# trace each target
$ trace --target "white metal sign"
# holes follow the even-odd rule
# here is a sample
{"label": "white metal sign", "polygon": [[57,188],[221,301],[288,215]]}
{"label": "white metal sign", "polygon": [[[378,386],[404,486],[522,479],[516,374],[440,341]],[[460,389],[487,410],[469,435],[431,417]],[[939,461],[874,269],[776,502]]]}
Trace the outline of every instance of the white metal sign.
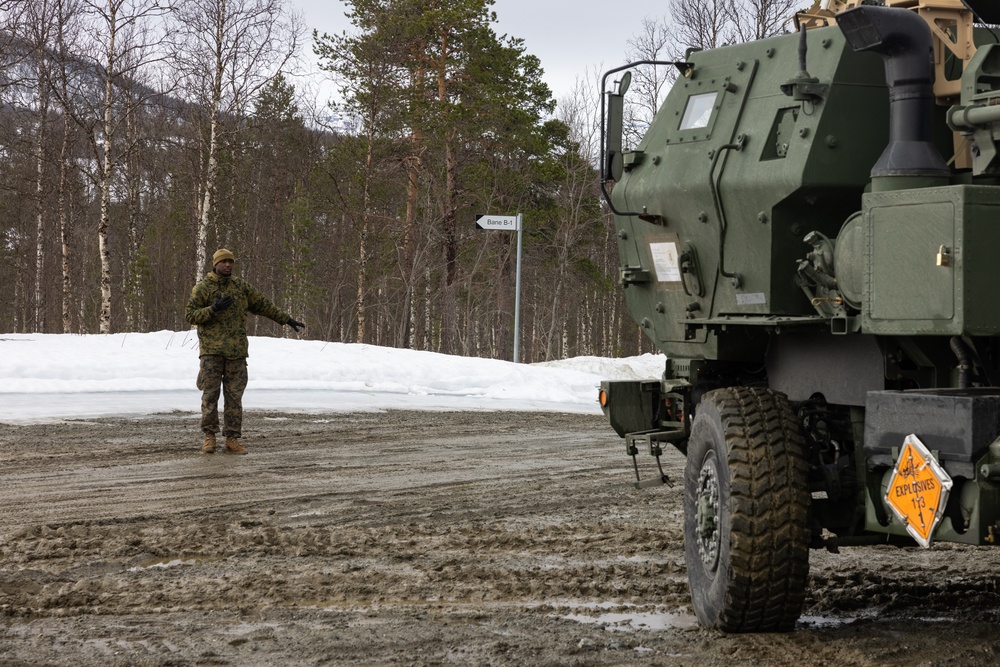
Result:
{"label": "white metal sign", "polygon": [[519,216],[515,215],[509,216],[482,214],[477,214],[475,222],[477,229],[492,230],[496,230],[519,231],[520,229],[518,222]]}
{"label": "white metal sign", "polygon": [[672,242],[663,242],[661,243],[650,243],[649,246],[657,279],[660,282],[678,282],[682,280],[679,263],[679,257],[676,243]]}
{"label": "white metal sign", "polygon": [[515,288],[514,328],[513,363],[519,363],[520,314],[522,244],[522,214],[518,213],[517,215],[500,215],[476,214],[475,224],[477,228],[487,230],[517,231],[517,250]]}

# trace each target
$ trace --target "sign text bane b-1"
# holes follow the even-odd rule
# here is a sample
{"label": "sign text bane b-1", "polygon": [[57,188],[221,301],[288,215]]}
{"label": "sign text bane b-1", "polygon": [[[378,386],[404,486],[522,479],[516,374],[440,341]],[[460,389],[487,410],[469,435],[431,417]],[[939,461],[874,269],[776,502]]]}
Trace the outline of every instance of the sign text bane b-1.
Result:
{"label": "sign text bane b-1", "polygon": [[477,229],[492,230],[498,230],[519,231],[518,216],[514,215],[510,216],[483,214],[477,214],[475,222]]}

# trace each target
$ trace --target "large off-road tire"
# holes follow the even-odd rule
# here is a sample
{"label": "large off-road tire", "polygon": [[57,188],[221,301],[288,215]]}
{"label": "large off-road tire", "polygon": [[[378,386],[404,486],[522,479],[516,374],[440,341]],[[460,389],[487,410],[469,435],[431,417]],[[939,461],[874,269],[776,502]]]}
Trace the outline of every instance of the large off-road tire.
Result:
{"label": "large off-road tire", "polygon": [[801,613],[808,574],[809,529],[807,517],[810,500],[803,437],[794,413],[785,395],[763,388],[733,387],[711,391],[699,403],[689,439],[685,475],[685,551],[693,608],[701,624],[728,632],[762,632],[791,630]]}

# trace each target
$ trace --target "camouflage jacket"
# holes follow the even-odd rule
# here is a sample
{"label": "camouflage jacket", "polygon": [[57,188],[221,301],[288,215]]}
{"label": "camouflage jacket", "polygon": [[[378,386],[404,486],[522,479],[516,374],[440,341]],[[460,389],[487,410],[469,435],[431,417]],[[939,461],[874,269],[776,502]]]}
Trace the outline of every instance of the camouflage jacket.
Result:
{"label": "camouflage jacket", "polygon": [[[187,305],[185,317],[187,322],[197,327],[200,344],[200,355],[221,355],[230,359],[244,358],[248,356],[248,341],[246,329],[247,313],[263,316],[283,325],[288,323],[290,316],[279,309],[249,283],[235,276],[224,277],[211,272],[193,288]],[[211,306],[216,300],[225,295],[231,296],[235,302],[229,308],[218,313],[212,311]]]}

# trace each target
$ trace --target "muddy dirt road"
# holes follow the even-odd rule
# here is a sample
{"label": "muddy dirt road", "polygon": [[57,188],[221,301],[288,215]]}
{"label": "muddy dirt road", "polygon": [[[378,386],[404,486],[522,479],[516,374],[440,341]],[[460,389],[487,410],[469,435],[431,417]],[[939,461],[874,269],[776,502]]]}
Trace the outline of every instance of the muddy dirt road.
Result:
{"label": "muddy dirt road", "polygon": [[[873,546],[836,555],[814,552],[806,613],[794,633],[732,637],[698,628],[688,610],[678,488],[637,492],[628,486],[631,462],[601,417],[550,414],[392,412],[381,414],[247,414],[245,442],[251,455],[199,455],[196,419],[189,414],[0,427],[0,665],[668,665],[993,665],[1000,659],[1000,551],[939,545],[930,551]],[[682,458],[671,453],[667,473],[679,478]]]}

